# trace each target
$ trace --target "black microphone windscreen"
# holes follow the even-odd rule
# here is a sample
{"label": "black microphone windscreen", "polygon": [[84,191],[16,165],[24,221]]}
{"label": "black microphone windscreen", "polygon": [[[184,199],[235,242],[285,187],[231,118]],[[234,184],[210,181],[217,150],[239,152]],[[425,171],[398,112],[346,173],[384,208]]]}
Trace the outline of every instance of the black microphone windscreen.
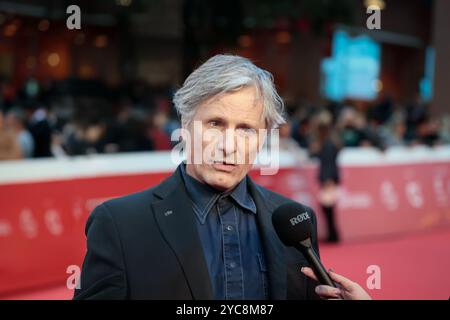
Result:
{"label": "black microphone windscreen", "polygon": [[274,212],[272,216],[272,222],[277,233],[282,242],[287,246],[296,246],[298,243],[311,237],[312,226],[311,217],[305,208],[301,204],[294,202],[289,202],[278,207]]}

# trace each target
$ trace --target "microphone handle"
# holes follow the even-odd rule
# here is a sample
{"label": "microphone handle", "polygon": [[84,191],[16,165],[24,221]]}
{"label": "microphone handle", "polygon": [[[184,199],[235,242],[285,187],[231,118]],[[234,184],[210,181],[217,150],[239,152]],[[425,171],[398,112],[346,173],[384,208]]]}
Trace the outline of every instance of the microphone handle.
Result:
{"label": "microphone handle", "polygon": [[330,286],[337,287],[330,277],[311,245],[309,241],[301,241],[300,244],[300,249],[311,266],[318,280],[321,284]]}

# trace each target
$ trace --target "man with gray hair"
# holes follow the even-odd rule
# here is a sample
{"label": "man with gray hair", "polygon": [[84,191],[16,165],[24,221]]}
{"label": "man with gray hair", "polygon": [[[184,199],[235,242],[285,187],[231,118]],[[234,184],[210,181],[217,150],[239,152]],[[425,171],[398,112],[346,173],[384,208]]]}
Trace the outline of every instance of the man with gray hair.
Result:
{"label": "man with gray hair", "polygon": [[[247,175],[265,139],[260,133],[284,123],[282,100],[276,91],[271,74],[257,67],[246,58],[229,55],[218,55],[209,59],[191,74],[174,96],[174,104],[181,118],[182,126],[181,134],[186,158],[169,178],[150,189],[106,202],[95,208],[86,225],[87,251],[81,274],[80,288],[75,291],[75,299],[275,299],[308,299],[319,298],[315,291],[317,283],[310,272],[303,274],[300,270],[308,264],[304,257],[294,249],[285,247],[277,236],[270,217],[276,208],[291,200],[257,185]],[[318,252],[315,212],[307,208],[313,223],[312,241],[314,249]],[[337,289],[328,287],[326,297],[337,297]]]}

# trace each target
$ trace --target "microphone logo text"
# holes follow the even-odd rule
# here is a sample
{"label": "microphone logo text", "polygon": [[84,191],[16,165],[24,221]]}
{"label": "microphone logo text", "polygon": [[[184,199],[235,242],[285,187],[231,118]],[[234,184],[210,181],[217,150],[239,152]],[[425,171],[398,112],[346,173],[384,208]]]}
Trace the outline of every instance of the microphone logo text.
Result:
{"label": "microphone logo text", "polygon": [[305,212],[300,214],[295,217],[291,218],[290,221],[292,225],[293,226],[294,226],[299,223],[303,222],[303,221],[308,219],[310,218],[307,212]]}

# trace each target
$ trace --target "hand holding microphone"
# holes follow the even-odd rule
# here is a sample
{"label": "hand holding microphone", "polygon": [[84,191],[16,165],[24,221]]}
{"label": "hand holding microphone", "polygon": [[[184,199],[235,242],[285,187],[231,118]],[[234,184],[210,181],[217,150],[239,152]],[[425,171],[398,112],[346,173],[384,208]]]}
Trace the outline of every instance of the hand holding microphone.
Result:
{"label": "hand holding microphone", "polygon": [[356,300],[371,299],[361,286],[354,282],[344,277],[333,272],[328,273],[322,264],[313,247],[311,242],[312,224],[310,215],[304,207],[298,203],[294,202],[289,202],[277,208],[272,215],[272,222],[276,232],[283,243],[287,246],[293,246],[301,252],[307,260],[311,267],[302,268],[302,272],[307,276],[321,283],[316,289],[316,293],[321,297],[325,299],[343,299]]}
{"label": "hand holding microphone", "polygon": [[[357,283],[352,281],[349,279],[330,270],[329,273],[330,276],[333,281],[338,284],[338,288],[331,287],[326,285],[321,285],[317,286],[315,291],[321,298],[326,299],[333,299],[356,300],[371,300],[371,298],[367,292]],[[312,269],[308,267],[303,267],[301,270],[302,273],[311,278],[318,281],[317,277]]]}

